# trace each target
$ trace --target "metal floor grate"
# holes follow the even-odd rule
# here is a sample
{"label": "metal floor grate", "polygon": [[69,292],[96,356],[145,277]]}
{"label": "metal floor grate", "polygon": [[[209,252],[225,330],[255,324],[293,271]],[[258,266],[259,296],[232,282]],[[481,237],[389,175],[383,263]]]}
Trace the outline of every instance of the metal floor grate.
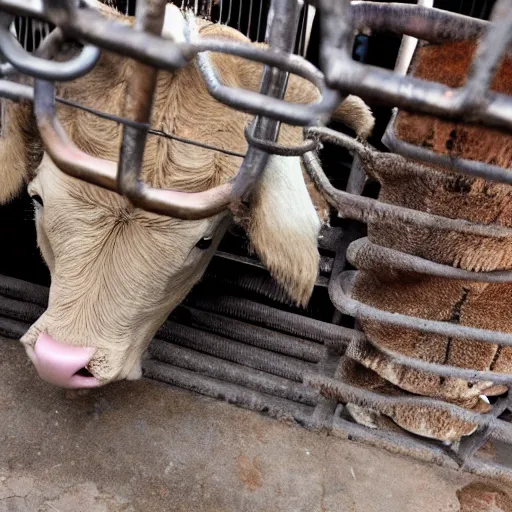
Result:
{"label": "metal floor grate", "polygon": [[[144,376],[215,398],[309,428],[320,430],[347,439],[366,443],[428,462],[458,469],[457,452],[439,443],[418,438],[402,431],[391,432],[372,430],[353,422],[338,401],[325,398],[316,390],[302,381],[317,375],[328,378],[333,376],[343,351],[330,347],[351,338],[354,330],[286,311],[235,295],[213,294],[207,279],[193,291],[183,305],[177,308],[158,332],[148,350],[148,357],[143,364]],[[4,276],[0,276],[0,334],[10,338],[19,338],[46,308],[48,288]],[[466,464],[465,469],[480,475],[512,482],[510,468],[490,459],[484,450],[482,458],[477,455]],[[496,460],[507,460],[509,445],[501,445]]]}

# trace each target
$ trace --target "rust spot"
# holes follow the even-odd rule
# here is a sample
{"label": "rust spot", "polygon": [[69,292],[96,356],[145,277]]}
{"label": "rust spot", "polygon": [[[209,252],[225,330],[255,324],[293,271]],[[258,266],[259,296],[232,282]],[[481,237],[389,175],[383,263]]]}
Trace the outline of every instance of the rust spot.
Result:
{"label": "rust spot", "polygon": [[460,512],[512,512],[512,499],[510,495],[502,489],[487,484],[479,483],[472,483],[457,491],[457,495],[460,505]]}
{"label": "rust spot", "polygon": [[237,460],[237,465],[238,475],[243,484],[250,490],[253,491],[262,487],[262,476],[261,465],[258,457],[254,457],[252,460],[245,455],[240,455]]}
{"label": "rust spot", "polygon": [[257,425],[254,430],[255,432],[256,438],[259,442],[263,444],[267,444],[268,440],[267,439],[267,431],[266,424],[262,425]]}
{"label": "rust spot", "polygon": [[492,443],[491,441],[487,441],[477,452],[479,458],[483,458],[488,460],[492,460],[495,458],[496,454],[496,448]]}

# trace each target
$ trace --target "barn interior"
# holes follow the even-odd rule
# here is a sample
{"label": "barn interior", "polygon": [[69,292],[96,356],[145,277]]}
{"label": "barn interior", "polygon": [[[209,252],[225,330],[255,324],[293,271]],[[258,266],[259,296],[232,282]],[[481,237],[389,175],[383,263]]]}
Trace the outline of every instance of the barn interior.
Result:
{"label": "barn interior", "polygon": [[[329,323],[354,328],[353,319],[338,312],[329,299],[327,285],[333,273],[353,267],[335,251],[352,239],[366,235],[364,224],[339,219],[333,211],[330,224],[320,241],[321,267],[313,296],[306,310],[293,305],[251,252],[243,231],[229,231],[202,280],[169,319],[171,327],[158,336],[177,348],[168,358],[151,349],[143,383],[119,383],[86,395],[62,392],[38,381],[20,346],[6,339],[0,352],[0,410],[4,411],[0,426],[0,439],[5,448],[0,455],[0,511],[105,510],[250,511],[254,510],[355,511],[477,510],[471,497],[484,495],[504,510],[512,510],[507,487],[451,469],[426,465],[376,448],[301,428],[300,414],[282,415],[282,410],[300,410],[312,415],[319,407],[316,403],[273,396],[252,406],[250,385],[209,374],[209,357],[251,370],[251,364],[235,357],[236,348],[257,343],[237,336],[237,321],[262,326],[248,308],[259,308],[274,320],[286,313],[321,330]],[[25,193],[0,209],[0,233],[6,250],[0,252],[0,274],[32,284],[24,292],[37,294],[50,284],[50,275],[37,249],[32,200]],[[254,41],[263,41],[270,0],[226,0],[218,2],[198,2],[201,15],[239,29]],[[388,34],[359,35],[354,48],[354,59],[393,70],[401,39]],[[353,158],[342,148],[326,144],[320,153],[324,170],[336,188],[347,190]],[[495,0],[434,0],[435,7],[488,20]],[[306,49],[307,4],[302,17],[295,51],[318,66],[319,21],[314,18]],[[378,122],[369,143],[385,152],[381,139],[391,115],[391,108],[370,104]],[[18,36],[28,49],[37,44],[41,37],[18,19]],[[17,321],[14,330],[28,324],[34,307],[22,318],[0,306],[0,316]],[[133,15],[135,1],[112,1],[118,10]],[[366,183],[362,195],[378,197],[378,184]],[[328,367],[332,361],[313,358],[305,363]],[[326,403],[322,414],[329,418],[338,412]],[[341,123],[330,123],[331,128],[354,135]],[[267,334],[260,333],[260,348],[265,348]],[[5,328],[1,334],[10,338],[13,331]],[[510,461],[504,450],[500,463]],[[236,408],[223,400],[256,412]],[[278,375],[289,382],[297,378]],[[195,2],[183,0],[184,8]]]}

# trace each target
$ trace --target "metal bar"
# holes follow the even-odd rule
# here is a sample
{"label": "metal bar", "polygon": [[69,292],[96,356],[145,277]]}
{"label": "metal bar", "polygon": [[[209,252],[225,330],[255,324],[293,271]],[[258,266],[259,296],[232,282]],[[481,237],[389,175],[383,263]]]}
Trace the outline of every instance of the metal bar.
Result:
{"label": "metal bar", "polygon": [[[404,455],[427,462],[455,469],[457,468],[456,461],[441,447],[420,440],[405,434],[398,434],[377,429],[372,429],[347,421],[342,418],[334,417],[332,433],[337,436],[357,442],[362,442],[397,454]],[[508,484],[512,483],[512,471],[502,465],[473,458],[465,466],[466,471],[485,478],[490,478],[494,481],[501,481]]]}
{"label": "metal bar", "polygon": [[304,374],[315,370],[315,365],[294,359],[290,357],[269,352],[259,348],[248,346],[236,341],[227,339],[204,331],[199,331],[193,328],[171,322],[166,322],[157,333],[156,337],[163,337],[179,345],[206,353],[223,359],[282,377],[301,382]]}
{"label": "metal bar", "polygon": [[382,141],[390,151],[414,160],[443,167],[451,171],[457,171],[467,175],[507,184],[512,184],[512,174],[509,169],[505,169],[501,167],[473,160],[464,159],[454,155],[445,155],[437,153],[429,149],[412,144],[398,138],[394,128],[398,111],[395,109],[390,121],[383,136]]}
{"label": "metal bar", "polygon": [[225,23],[228,27],[230,25],[232,10],[232,8],[233,0],[228,0],[229,2],[228,14],[227,19]]}
{"label": "metal bar", "polygon": [[316,374],[307,374],[304,378],[304,383],[311,386],[325,396],[336,399],[344,403],[353,403],[374,409],[386,415],[392,415],[398,407],[414,407],[431,409],[447,413],[460,420],[482,426],[492,424],[498,437],[510,443],[512,439],[512,424],[495,418],[489,415],[476,413],[464,408],[446,402],[425,397],[411,396],[389,396],[373,392],[347,384],[339,380]]}
{"label": "metal bar", "polygon": [[149,347],[149,353],[153,359],[182,368],[253,389],[260,392],[276,396],[315,407],[318,399],[318,393],[310,388],[283,378],[242,366],[192,350],[155,339]]}
{"label": "metal bar", "polygon": [[[217,251],[214,256],[218,258],[226,259],[266,270],[266,268],[259,260],[222,251]],[[333,263],[333,259],[329,257],[320,255],[319,269],[321,272],[330,273],[332,269]],[[323,276],[318,276],[316,281],[315,286],[319,286],[324,287],[328,286],[328,280]]]}
{"label": "metal bar", "polygon": [[[341,102],[341,97],[338,92],[326,87],[321,73],[313,66],[296,55],[288,54],[278,48],[263,50],[256,48],[256,52],[248,51],[250,47],[243,43],[230,43],[228,48],[223,40],[212,41],[205,39],[198,41],[192,40],[189,47],[191,52],[197,53],[199,69],[210,94],[218,101],[233,108],[247,113],[263,115],[275,121],[281,121],[293,125],[306,126],[321,118],[331,114]],[[206,55],[201,55],[202,52],[219,51],[233,55],[242,56],[246,58],[251,54],[251,60],[278,67],[280,73],[289,71],[314,83],[320,89],[321,97],[319,101],[310,105],[289,103],[281,98],[285,95],[272,96],[263,89],[257,92],[224,85],[221,81]],[[264,137],[255,133],[252,137],[264,139]],[[265,67],[262,79],[262,85],[265,79]],[[293,2],[298,0],[287,0]]]}
{"label": "metal bar", "polygon": [[257,35],[256,40],[259,41],[260,35],[260,31],[262,18],[263,2],[264,1],[260,1],[259,6],[259,11],[257,29]]}
{"label": "metal bar", "polygon": [[[465,469],[467,463],[471,461],[479,448],[483,446],[492,436],[495,431],[492,422],[491,424],[481,428],[475,433],[461,441],[457,454],[461,463],[462,469]],[[495,418],[497,418],[510,407],[512,400],[512,395],[500,399],[497,403],[493,405],[493,409],[488,414]]]}
{"label": "metal bar", "polygon": [[[125,195],[136,205],[144,200],[145,188],[141,178],[145,145],[147,138],[147,130],[140,129],[124,125],[117,175],[117,187],[120,192]],[[157,81],[158,70],[146,64],[136,62],[132,71],[127,86],[124,109],[124,116],[136,122],[150,125],[153,99]],[[163,27],[167,0],[137,0],[134,30],[153,35],[159,35]]]}
{"label": "metal bar", "polygon": [[[469,382],[480,381],[487,381],[495,384],[512,385],[512,375],[490,371],[482,371],[464,368],[460,368],[445,364],[432,363],[401,354],[401,353],[380,345],[370,339],[356,339],[349,343],[345,353],[349,357],[359,362],[370,351],[379,353],[380,357],[387,356],[390,362],[394,364],[407,366],[408,368],[434,374],[441,377],[462,379]],[[329,342],[325,344],[341,350],[345,348],[345,343]]]}
{"label": "metal bar", "polygon": [[380,429],[372,429],[346,420],[339,416],[335,416],[332,425],[332,434],[336,436],[352,441],[365,443],[375,447],[384,449],[393,453],[413,457],[422,461],[448,467],[454,469],[458,468],[456,461],[447,452],[444,448],[424,440],[414,438],[405,432],[401,434],[393,432],[384,431]]}
{"label": "metal bar", "polygon": [[309,362],[317,363],[324,356],[325,348],[317,343],[270,330],[265,328],[215,314],[187,307],[180,306],[171,316],[174,321],[196,329],[203,330],[253,346]]}
{"label": "metal bar", "polygon": [[246,35],[248,37],[250,37],[250,30],[252,18],[253,4],[253,0],[249,0],[250,5],[249,8],[248,22],[247,26]]}
{"label": "metal bar", "polygon": [[34,97],[34,89],[29,86],[24,84],[20,84],[4,79],[0,79],[0,97],[8,99],[14,101],[33,101]]}
{"label": "metal bar", "polygon": [[37,78],[48,80],[66,81],[73,80],[86,74],[93,69],[99,60],[100,56],[100,52],[99,48],[89,45],[84,46],[79,56],[68,61],[64,62],[49,61],[32,55],[23,49],[18,42],[10,32],[9,28],[12,18],[7,15],[0,24],[0,46],[2,53],[9,63],[13,65],[18,71]]}
{"label": "metal bar", "polygon": [[469,339],[506,346],[512,346],[512,333],[507,333],[464,326],[447,322],[435,321],[382,310],[365,304],[350,297],[346,290],[350,288],[355,277],[355,271],[342,272],[339,278],[332,281],[329,290],[329,295],[335,307],[344,313],[360,320],[371,320],[423,332],[433,333],[452,337]]}
{"label": "metal bar", "polygon": [[220,399],[257,412],[264,412],[274,417],[284,420],[290,420],[302,424],[306,423],[312,411],[311,407],[261,393],[236,385],[201,375],[197,373],[154,361],[149,360],[143,363],[144,376],[197,392],[198,393]]}
{"label": "metal bar", "polygon": [[354,337],[359,338],[363,334],[346,328],[278,309],[239,297],[232,297],[223,295],[214,297],[203,296],[195,297],[191,301],[191,306],[237,318],[295,336],[319,342],[338,341],[348,344]]}
{"label": "metal bar", "polygon": [[512,5],[510,0],[497,0],[491,18],[492,24],[488,27],[484,36],[479,43],[469,71],[464,89],[466,109],[474,112],[478,110],[484,110],[487,104],[487,94],[491,88],[492,82],[506,52],[512,41]]}
{"label": "metal bar", "polygon": [[394,129],[398,111],[395,108],[391,118],[381,141],[394,153],[382,153],[376,150],[367,143],[360,142],[346,135],[324,127],[312,127],[305,129],[305,137],[316,138],[323,142],[327,142],[342,146],[363,160],[367,167],[378,170],[378,174],[390,174],[399,170],[406,175],[412,174],[426,176],[442,176],[441,172],[415,162],[423,162],[427,164],[432,164],[444,167],[451,171],[456,171],[473,176],[512,185],[512,173],[501,167],[477,161],[463,159],[455,156],[439,154],[425,148],[411,144],[397,138]]}
{"label": "metal bar", "polygon": [[400,223],[404,225],[412,224],[416,227],[422,227],[486,237],[497,237],[502,238],[512,236],[512,229],[494,225],[485,225],[473,223],[462,219],[451,219],[381,202],[367,197],[357,196],[335,189],[330,183],[322,169],[316,154],[311,152],[302,156],[306,172],[318,189],[329,203],[338,210],[341,216],[367,223],[374,223],[382,226]]}
{"label": "metal bar", "polygon": [[512,282],[512,271],[475,272],[437,263],[393,249],[374,244],[366,237],[353,242],[348,248],[347,257],[351,264],[360,270],[376,270],[384,267],[404,272],[414,272],[427,275],[459,280],[467,280],[481,282],[506,283]]}
{"label": "metal bar", "polygon": [[[487,21],[431,7],[389,2],[378,2],[352,1],[352,17],[355,30],[359,31],[365,28],[369,28],[374,32],[384,32],[410,36],[418,39],[436,43],[459,40],[476,39],[482,36],[489,25]],[[320,0],[309,1],[314,4],[326,4]]]}

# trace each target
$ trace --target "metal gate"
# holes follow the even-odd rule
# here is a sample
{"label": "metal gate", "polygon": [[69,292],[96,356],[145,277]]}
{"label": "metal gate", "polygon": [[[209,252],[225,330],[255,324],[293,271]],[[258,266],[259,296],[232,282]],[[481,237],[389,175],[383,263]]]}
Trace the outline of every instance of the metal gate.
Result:
{"label": "metal gate", "polygon": [[[59,155],[59,165],[65,173],[126,195],[135,205],[157,213],[185,218],[210,216],[249,192],[263,170],[270,154],[301,155],[309,176],[342,217],[365,223],[385,216],[392,221],[469,234],[511,237],[510,229],[492,227],[411,210],[363,196],[364,168],[392,163],[416,174],[423,171],[404,157],[511,185],[511,172],[496,166],[443,156],[399,140],[394,133],[393,119],[383,140],[395,154],[383,153],[345,134],[319,126],[348,93],[404,109],[508,130],[512,130],[512,99],[488,90],[494,74],[512,40],[512,1],[498,0],[492,12],[493,29],[480,20],[412,5],[327,0],[310,1],[321,21],[320,66],[326,76],[291,51],[303,54],[306,48],[307,11],[297,0],[271,1],[265,37],[275,51],[224,41],[197,39],[178,44],[161,38],[142,1],[137,17],[138,31],[107,21],[84,3],[71,0],[1,0],[0,47],[7,62],[1,66],[0,97],[33,101],[47,151]],[[512,480],[512,470],[501,463],[477,457],[476,452],[490,438],[505,449],[512,440],[512,427],[503,417],[509,409],[509,397],[499,398],[490,414],[479,414],[427,397],[387,397],[358,388],[334,378],[341,356],[366,341],[361,331],[347,327],[347,317],[383,323],[511,347],[512,334],[411,317],[376,309],[350,297],[354,273],[349,269],[347,255],[357,267],[353,242],[362,236],[356,225],[349,222],[325,231],[319,245],[324,255],[316,293],[328,293],[336,309],[331,321],[268,301],[256,300],[249,294],[264,290],[275,299],[281,293],[256,260],[222,250],[210,266],[208,277],[197,287],[157,333],[144,366],[145,375],[281,418],[446,466],[460,467],[478,474]],[[138,177],[148,127],[145,112],[152,95],[140,93],[141,77],[131,84],[135,107],[127,113],[119,170],[85,154],[71,156],[61,134],[54,106],[54,80],[69,80],[87,73],[99,58],[99,48],[109,49],[160,69],[177,70],[207,51],[222,51],[266,64],[260,94],[226,87],[213,72],[203,69],[203,78],[212,96],[222,103],[256,116],[248,135],[249,148],[235,181],[204,193],[180,195],[148,188]],[[483,38],[465,87],[456,89],[367,65],[352,60],[353,34],[362,28],[408,35],[432,42],[479,37]],[[350,420],[342,405],[349,402],[383,410],[391,403],[424,405],[479,424],[478,430],[453,448],[404,433],[369,429]],[[48,289],[3,276],[0,280],[0,332],[18,338],[46,307]],[[449,278],[491,282],[511,282],[512,273],[469,272],[376,247],[374,265]],[[335,143],[356,154],[346,190],[335,189],[324,174],[315,151],[323,143]],[[45,42],[41,55],[29,55],[20,49],[9,30],[14,15],[29,17],[58,27]],[[463,369],[421,361],[379,348],[399,363],[438,375],[511,384],[512,375]],[[288,73],[297,74],[317,85],[323,96],[316,105],[292,105],[282,100]],[[82,52],[75,61],[60,63],[43,60],[45,48],[58,42],[62,33],[86,43]],[[287,149],[276,144],[279,122],[306,127],[303,146]],[[210,289],[225,258],[240,265],[240,272],[231,274],[230,293],[216,296]],[[201,14],[215,8],[222,23],[232,19],[231,2],[195,2]],[[8,81],[8,75],[17,70],[36,78],[35,88]],[[163,16],[165,1],[155,2]],[[261,28],[264,18],[260,7],[258,18]],[[248,276],[247,264],[256,272]]]}

